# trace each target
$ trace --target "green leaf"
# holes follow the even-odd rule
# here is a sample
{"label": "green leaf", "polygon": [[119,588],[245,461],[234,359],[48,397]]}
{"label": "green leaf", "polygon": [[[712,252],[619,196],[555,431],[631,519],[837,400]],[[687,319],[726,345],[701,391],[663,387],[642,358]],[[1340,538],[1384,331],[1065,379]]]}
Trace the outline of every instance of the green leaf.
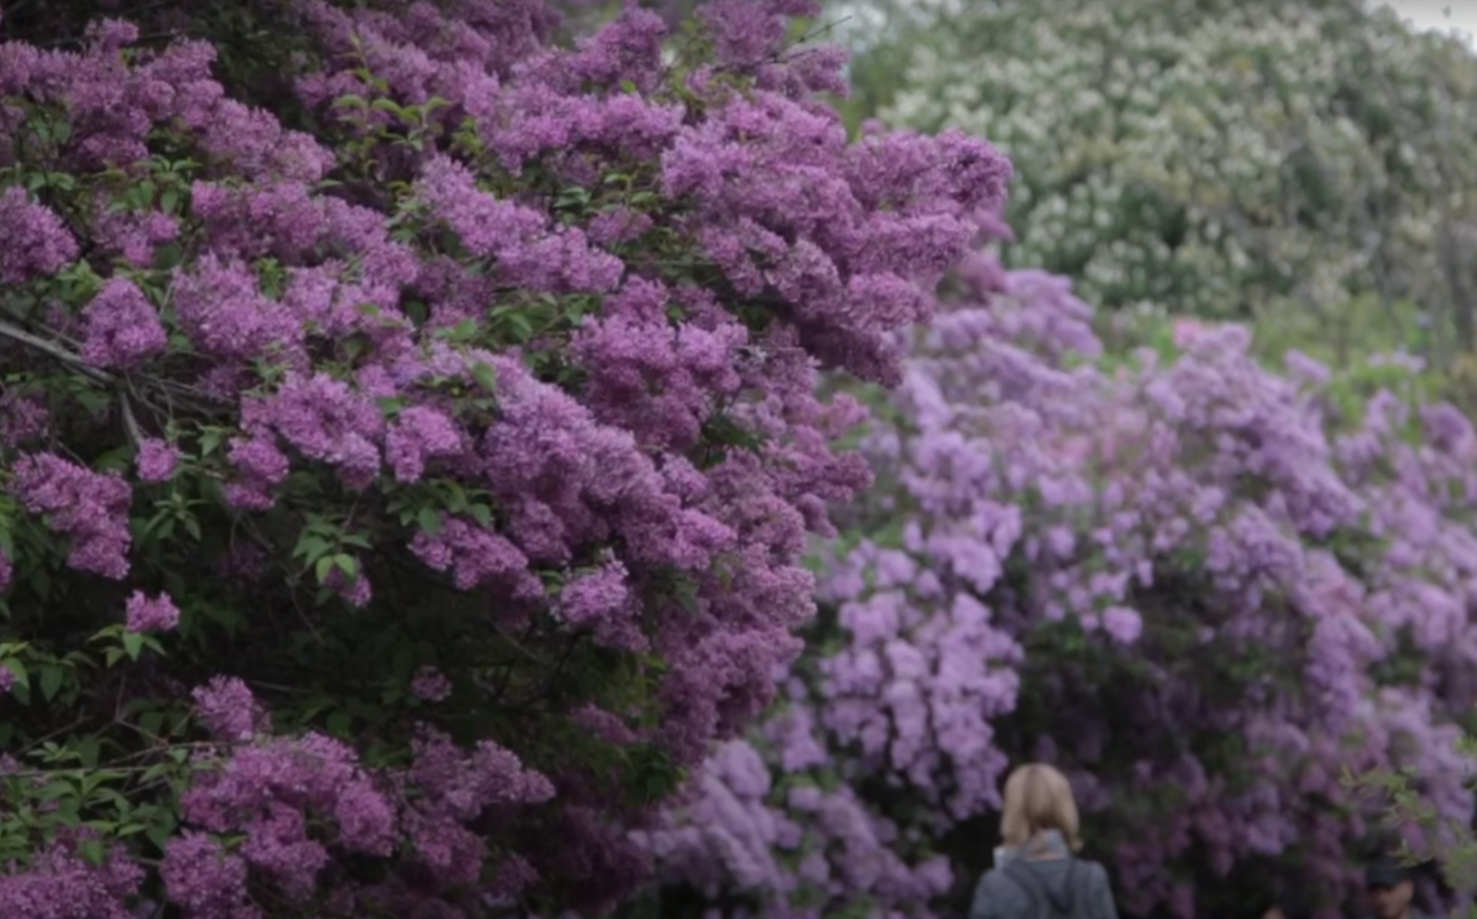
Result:
{"label": "green leaf", "polygon": [[409,120],[406,115],[407,109],[390,99],[386,98],[377,98],[371,103],[370,107],[372,110],[389,112],[405,120]]}
{"label": "green leaf", "polygon": [[200,436],[200,448],[202,457],[208,457],[218,448],[225,436],[224,431],[218,428],[211,428],[203,431]]}
{"label": "green leaf", "polygon": [[306,564],[311,564],[330,552],[332,545],[328,540],[314,532],[311,526],[305,529],[293,551],[293,558],[303,558]]}
{"label": "green leaf", "polygon": [[122,643],[125,651],[130,660],[137,661],[142,651],[143,645],[143,635],[133,632],[125,632],[122,636]]}
{"label": "green leaf", "polygon": [[450,330],[447,336],[450,340],[457,342],[469,341],[476,336],[480,328],[478,322],[472,318],[467,318],[460,322]]}
{"label": "green leaf", "polygon": [[43,801],[53,801],[76,796],[76,788],[65,778],[59,775],[52,778],[50,782],[42,788],[37,797]]}
{"label": "green leaf", "polygon": [[411,299],[406,301],[403,305],[403,311],[415,326],[419,328],[424,325],[428,316],[428,307],[423,301]]}
{"label": "green leaf", "polygon": [[519,311],[510,314],[509,321],[516,341],[524,342],[533,337],[534,329],[532,321],[526,312]]}
{"label": "green leaf", "polygon": [[319,584],[325,584],[334,566],[334,556],[328,555],[324,555],[317,560],[315,567],[315,575]]}
{"label": "green leaf", "polygon": [[42,669],[40,686],[43,697],[47,702],[53,700],[63,684],[65,675],[60,667],[49,666]]}
{"label": "green leaf", "polygon": [[408,400],[398,397],[381,397],[376,400],[379,408],[385,417],[392,420],[407,406]]}
{"label": "green leaf", "polygon": [[139,728],[148,734],[154,736],[160,736],[162,732],[164,717],[163,713],[156,710],[147,712],[141,715],[138,722]]}
{"label": "green leaf", "polygon": [[488,364],[479,362],[470,369],[475,380],[487,393],[495,395],[497,390],[495,370]]}
{"label": "green leaf", "polygon": [[[96,737],[84,737],[74,741],[73,746],[77,754],[79,762],[88,769],[96,769],[98,764],[101,741]],[[87,793],[100,782],[106,780],[106,773],[95,772],[84,779],[83,792]]]}
{"label": "green leaf", "polygon": [[341,737],[348,736],[352,723],[352,717],[345,711],[336,711],[329,716],[326,723],[327,728],[330,734]]}
{"label": "green leaf", "polygon": [[443,480],[446,505],[447,510],[457,514],[465,512],[469,502],[466,492],[456,481]]}
{"label": "green leaf", "polygon": [[420,528],[429,536],[435,537],[441,532],[442,522],[440,514],[431,506],[423,506],[417,514],[416,521]]}

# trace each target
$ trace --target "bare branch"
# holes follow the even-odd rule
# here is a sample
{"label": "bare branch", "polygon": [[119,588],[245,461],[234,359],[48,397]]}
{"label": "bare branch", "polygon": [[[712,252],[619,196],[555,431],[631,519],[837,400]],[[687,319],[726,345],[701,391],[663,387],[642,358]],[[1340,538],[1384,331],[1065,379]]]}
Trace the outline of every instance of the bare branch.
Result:
{"label": "bare branch", "polygon": [[136,446],[141,446],[144,438],[132,408],[131,402],[126,392],[119,392],[121,416],[130,438]]}
{"label": "bare branch", "polygon": [[84,374],[104,384],[111,384],[115,381],[112,375],[91,365],[80,355],[66,349],[56,343],[32,334],[7,322],[0,321],[0,335],[48,355],[59,361],[75,368]]}

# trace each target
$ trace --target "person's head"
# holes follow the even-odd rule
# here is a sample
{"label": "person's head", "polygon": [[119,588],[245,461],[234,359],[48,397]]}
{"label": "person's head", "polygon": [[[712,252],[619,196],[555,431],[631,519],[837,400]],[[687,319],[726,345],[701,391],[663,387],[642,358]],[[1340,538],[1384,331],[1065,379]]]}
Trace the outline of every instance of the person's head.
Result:
{"label": "person's head", "polygon": [[1365,886],[1377,919],[1402,919],[1408,915],[1414,893],[1414,885],[1410,869],[1393,859],[1383,859],[1373,863],[1365,871]]}
{"label": "person's head", "polygon": [[1002,839],[1007,846],[1020,847],[1046,831],[1057,830],[1072,852],[1080,849],[1078,809],[1069,783],[1061,772],[1047,764],[1031,763],[1016,768],[1007,779],[1004,790],[1001,830]]}

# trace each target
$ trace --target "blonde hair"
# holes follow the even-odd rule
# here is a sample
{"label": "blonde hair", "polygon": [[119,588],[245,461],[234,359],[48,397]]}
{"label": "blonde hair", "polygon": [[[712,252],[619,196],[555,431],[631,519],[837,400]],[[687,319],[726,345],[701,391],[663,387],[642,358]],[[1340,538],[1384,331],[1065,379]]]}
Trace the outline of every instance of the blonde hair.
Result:
{"label": "blonde hair", "polygon": [[1082,845],[1079,836],[1079,814],[1071,787],[1065,776],[1058,769],[1043,763],[1029,763],[1016,768],[1005,783],[1001,828],[1002,839],[1007,846],[1020,848],[1037,839],[1038,835],[1051,829],[1060,832],[1070,850],[1076,853]]}

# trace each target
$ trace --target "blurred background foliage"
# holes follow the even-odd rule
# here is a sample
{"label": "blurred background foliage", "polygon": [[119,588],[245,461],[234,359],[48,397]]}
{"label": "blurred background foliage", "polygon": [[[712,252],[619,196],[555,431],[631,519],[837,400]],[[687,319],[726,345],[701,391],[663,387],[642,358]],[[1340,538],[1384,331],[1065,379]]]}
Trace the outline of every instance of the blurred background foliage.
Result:
{"label": "blurred background foliage", "polygon": [[1089,0],[910,2],[906,0],[852,0],[832,3],[828,12],[837,34],[853,48],[853,93],[845,108],[854,130],[870,118],[929,132],[953,126],[984,135],[1010,155],[1018,169],[1008,219],[1018,238],[1003,251],[1007,265],[1041,268],[1073,277],[1081,297],[1099,308],[1104,337],[1115,350],[1141,343],[1178,315],[1250,323],[1269,361],[1294,347],[1342,372],[1365,376],[1370,356],[1403,351],[1432,370],[1424,382],[1469,411],[1477,409],[1477,267],[1470,258],[1477,229],[1477,60],[1470,46],[1446,34],[1414,31],[1391,11],[1352,0],[1128,0],[1105,4]]}
{"label": "blurred background foliage", "polygon": [[[1445,33],[1415,30],[1392,10],[1355,0],[1117,0],[1110,4],[1079,0],[837,0],[827,12],[852,51],[852,95],[842,107],[854,132],[871,119],[928,132],[954,127],[986,136],[1011,157],[1017,171],[1007,218],[1017,237],[1001,253],[1007,266],[1041,268],[1072,277],[1080,297],[1094,306],[1109,360],[1127,360],[1136,346],[1168,352],[1182,323],[1234,321],[1250,325],[1260,359],[1279,368],[1289,350],[1308,354],[1333,370],[1335,414],[1354,422],[1361,404],[1383,387],[1406,397],[1448,399],[1472,417],[1477,411],[1477,58],[1470,44]],[[1391,803],[1392,822],[1437,820],[1405,775],[1349,776],[1349,780]],[[1456,846],[1440,854],[1448,880],[1461,890],[1477,886],[1477,839],[1468,827],[1455,827]]]}

